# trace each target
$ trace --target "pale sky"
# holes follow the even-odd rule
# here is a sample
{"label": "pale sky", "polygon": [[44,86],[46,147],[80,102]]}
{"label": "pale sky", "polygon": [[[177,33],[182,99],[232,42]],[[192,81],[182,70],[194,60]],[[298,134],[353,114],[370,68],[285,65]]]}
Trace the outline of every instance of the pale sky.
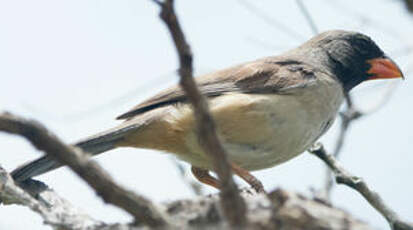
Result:
{"label": "pale sky", "polygon": [[[176,82],[176,53],[165,27],[159,19],[157,6],[148,0],[36,0],[0,0],[0,109],[40,121],[64,140],[70,143],[118,124],[114,118],[149,96]],[[221,1],[177,0],[177,11],[194,53],[196,73],[205,73],[261,57],[275,55],[300,44],[312,36],[312,32],[294,1],[247,1],[298,35],[292,35],[260,18],[236,0]],[[341,161],[344,166],[355,174],[362,177],[404,218],[413,220],[412,195],[413,155],[411,150],[413,114],[413,89],[408,74],[405,81],[399,83],[389,102],[377,112],[354,123],[345,144]],[[400,54],[407,46],[412,47],[413,19],[407,14],[399,1],[355,0],[306,0],[306,4],[320,30],[339,29],[355,30],[368,34],[390,55],[396,50],[394,58],[403,70],[412,69],[412,56]],[[169,155],[147,150],[131,149],[118,149],[101,155],[97,159],[121,184],[157,202],[193,197],[191,191],[182,180]],[[103,203],[87,185],[66,168],[38,177],[76,206],[98,219],[110,222],[130,222],[130,216],[117,208]],[[281,187],[310,195],[310,188],[318,188],[324,181],[324,165],[315,157],[306,153],[278,167],[254,172],[268,191]],[[388,229],[387,223],[358,193],[344,186],[338,186],[333,193],[333,204],[349,211],[359,218],[380,229]],[[1,158],[0,164],[9,171],[26,161],[41,156],[24,139],[0,133]],[[0,206],[0,230],[15,229],[51,229],[43,224],[41,218],[27,208],[18,206]],[[357,105],[362,111],[372,108],[385,96],[390,82],[369,82],[353,91]],[[337,123],[321,140],[331,150],[337,135]],[[207,193],[216,193],[214,189],[205,188]]]}

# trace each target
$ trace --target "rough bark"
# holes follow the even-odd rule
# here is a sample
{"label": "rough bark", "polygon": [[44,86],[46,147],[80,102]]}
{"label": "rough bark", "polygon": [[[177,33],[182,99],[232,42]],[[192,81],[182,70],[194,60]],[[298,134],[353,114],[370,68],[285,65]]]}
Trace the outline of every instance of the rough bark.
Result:
{"label": "rough bark", "polygon": [[[259,194],[252,190],[242,190],[241,195],[245,201],[247,208],[248,229],[281,229],[285,230],[312,229],[361,229],[366,230],[372,228],[345,211],[315,199],[307,198],[299,194],[281,189],[277,189],[267,195]],[[135,226],[131,223],[107,224],[102,221],[96,220],[83,213],[41,182],[33,180],[20,185],[24,190],[15,184],[11,177],[0,167],[0,200],[5,204],[17,204],[25,206],[31,209],[42,217],[47,225],[51,226],[55,229],[121,230],[125,229],[162,229],[145,226]],[[191,199],[181,200],[158,205],[169,217],[176,229],[229,229],[223,217],[218,195],[214,194]]]}
{"label": "rough bark", "polygon": [[55,229],[95,229],[99,226],[101,226],[105,223],[92,218],[72,205],[66,200],[57,194],[45,184],[39,181],[33,180],[28,181],[20,187],[16,185],[10,175],[0,166],[0,204],[8,205],[11,204],[16,204],[28,207],[33,211],[40,215],[43,219],[45,224],[52,226]]}

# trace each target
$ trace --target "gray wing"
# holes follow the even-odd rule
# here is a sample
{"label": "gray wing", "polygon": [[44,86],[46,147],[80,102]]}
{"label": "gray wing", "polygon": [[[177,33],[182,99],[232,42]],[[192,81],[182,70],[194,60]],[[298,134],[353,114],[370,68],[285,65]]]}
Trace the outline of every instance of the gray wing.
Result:
{"label": "gray wing", "polygon": [[[290,60],[282,60],[272,57],[240,65],[219,71],[196,78],[197,85],[201,93],[207,97],[212,97],[231,92],[256,93],[272,93],[285,94],[294,89],[303,87],[314,82],[315,77],[314,70],[309,66],[301,62]],[[117,117],[117,119],[129,119],[134,116],[159,107],[186,101],[186,95],[179,86],[175,86],[163,91],[133,108],[129,111]]]}

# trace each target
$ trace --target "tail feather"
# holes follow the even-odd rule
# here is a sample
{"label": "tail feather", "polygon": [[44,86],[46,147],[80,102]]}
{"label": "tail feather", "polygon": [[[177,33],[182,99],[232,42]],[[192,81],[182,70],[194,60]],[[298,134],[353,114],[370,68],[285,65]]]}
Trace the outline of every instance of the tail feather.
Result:
{"label": "tail feather", "polygon": [[[91,154],[96,155],[101,153],[112,149],[116,147],[116,143],[124,137],[128,132],[134,128],[134,127],[115,128],[115,129],[93,136],[92,136],[73,145],[82,149],[82,150]],[[53,159],[48,156],[44,156],[32,161],[31,161],[17,168],[11,172],[11,174],[14,180],[20,182],[28,179],[45,173],[55,169],[61,167],[62,165]]]}

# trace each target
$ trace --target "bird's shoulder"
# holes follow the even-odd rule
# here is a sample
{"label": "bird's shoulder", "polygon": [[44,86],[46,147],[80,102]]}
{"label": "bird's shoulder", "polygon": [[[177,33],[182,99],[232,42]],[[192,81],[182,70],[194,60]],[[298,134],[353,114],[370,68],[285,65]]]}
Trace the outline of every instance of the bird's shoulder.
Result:
{"label": "bird's shoulder", "polygon": [[[309,65],[299,61],[276,57],[268,57],[221,70],[195,78],[198,87],[201,93],[207,97],[214,97],[231,92],[254,93],[268,93],[283,94],[287,93],[293,89],[301,88],[313,82],[317,75],[316,70]],[[134,116],[156,108],[180,102],[186,101],[186,96],[183,90],[177,85],[160,92],[154,96],[137,105],[127,112],[117,117],[117,119],[129,119]]]}

